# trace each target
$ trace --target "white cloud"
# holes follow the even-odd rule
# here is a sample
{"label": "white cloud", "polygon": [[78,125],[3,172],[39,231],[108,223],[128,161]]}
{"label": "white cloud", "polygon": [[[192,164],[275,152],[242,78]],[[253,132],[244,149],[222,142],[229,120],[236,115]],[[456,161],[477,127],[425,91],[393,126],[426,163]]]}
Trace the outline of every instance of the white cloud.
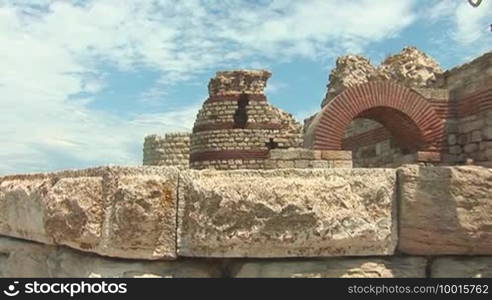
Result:
{"label": "white cloud", "polygon": [[[254,63],[270,58],[280,61],[298,57],[316,58],[337,55],[349,50],[360,51],[370,43],[395,35],[414,20],[411,0],[391,1],[344,1],[312,0],[308,1],[274,0],[261,4],[236,0],[214,2],[194,0],[171,1],[109,0],[75,1],[49,0],[44,1],[26,0],[9,1],[0,0],[0,65],[2,72],[0,79],[0,110],[2,114],[2,125],[0,129],[0,174],[19,172],[48,170],[70,166],[77,167],[108,163],[139,164],[141,154],[138,150],[146,133],[161,132],[191,128],[198,105],[190,103],[178,110],[124,118],[109,112],[90,109],[88,105],[108,83],[103,64],[114,66],[123,72],[136,73],[145,68],[158,71],[161,77],[153,88],[142,94],[142,99],[149,100],[164,96],[167,85],[187,80],[198,74],[247,61]],[[71,96],[86,93],[86,97],[74,100]]]}
{"label": "white cloud", "polygon": [[469,60],[487,51],[491,51],[492,39],[492,35],[490,31],[490,26],[492,19],[492,1],[484,1],[477,7],[471,6],[467,1],[443,0],[439,0],[436,4],[427,9],[423,15],[426,21],[429,20],[434,23],[440,22],[445,29],[442,37],[436,34],[435,41],[439,48],[440,52],[458,57],[460,61]]}
{"label": "white cloud", "polygon": [[[455,22],[457,31],[454,37],[456,41],[460,42],[462,44],[469,44],[477,41],[481,39],[492,41],[490,38],[490,25],[492,21],[492,1],[483,1],[481,5],[477,8],[473,7],[467,3],[461,3],[457,8],[454,13]],[[488,43],[489,48],[492,43]]]}
{"label": "white cloud", "polygon": [[238,19],[220,33],[222,37],[235,41],[243,46],[273,57],[277,57],[297,55],[313,58],[320,55],[328,55],[326,48],[332,48],[334,44],[342,45],[344,51],[359,51],[370,42],[378,41],[394,35],[402,29],[411,24],[415,17],[412,12],[412,1],[373,1],[369,0],[353,1],[330,1],[322,0],[300,1],[280,1],[273,1],[269,10],[260,10],[257,14],[250,11],[237,11],[234,16]]}

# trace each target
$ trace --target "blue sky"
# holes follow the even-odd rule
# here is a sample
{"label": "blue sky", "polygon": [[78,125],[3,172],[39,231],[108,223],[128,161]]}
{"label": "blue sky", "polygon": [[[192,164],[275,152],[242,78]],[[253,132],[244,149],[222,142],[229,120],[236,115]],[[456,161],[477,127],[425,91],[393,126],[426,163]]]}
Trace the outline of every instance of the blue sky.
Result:
{"label": "blue sky", "polygon": [[198,109],[207,96],[207,82],[219,70],[241,68],[265,68],[274,72],[266,90],[270,102],[296,116],[299,121],[317,111],[325,93],[328,76],[338,56],[350,53],[363,55],[378,63],[390,54],[398,52],[407,45],[413,45],[433,56],[446,69],[462,63],[492,49],[492,33],[489,29],[492,19],[492,1],[486,0],[477,8],[471,7],[466,0],[356,0],[352,1],[308,0],[259,0],[255,1],[225,0],[148,0],[0,0],[0,121],[0,175],[112,164],[137,165],[141,163],[143,137],[148,134],[190,130]]}

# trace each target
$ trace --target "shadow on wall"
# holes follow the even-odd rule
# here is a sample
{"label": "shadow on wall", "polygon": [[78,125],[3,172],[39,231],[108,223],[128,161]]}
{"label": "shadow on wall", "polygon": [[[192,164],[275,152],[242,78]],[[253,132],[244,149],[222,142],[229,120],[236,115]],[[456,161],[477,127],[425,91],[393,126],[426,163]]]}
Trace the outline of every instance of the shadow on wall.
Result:
{"label": "shadow on wall", "polygon": [[[457,180],[456,175],[451,168],[418,167],[415,173],[409,175],[408,171],[398,170],[399,192],[398,198],[399,210],[399,236],[397,249],[404,253],[420,255],[476,254],[477,240],[481,236],[472,236],[469,232],[473,229],[462,227],[464,223],[476,223],[466,219],[460,220],[460,218],[470,218],[473,214],[473,208],[478,205],[480,200],[490,198],[484,189],[477,197],[478,187],[468,180]],[[473,170],[462,169],[461,172],[473,172]],[[460,214],[458,210],[465,211]]]}
{"label": "shadow on wall", "polygon": [[235,113],[233,119],[234,117],[234,124],[233,128],[238,129],[243,129],[246,127],[248,120],[247,107],[249,104],[249,96],[243,92],[240,96],[238,102],[238,108]]}

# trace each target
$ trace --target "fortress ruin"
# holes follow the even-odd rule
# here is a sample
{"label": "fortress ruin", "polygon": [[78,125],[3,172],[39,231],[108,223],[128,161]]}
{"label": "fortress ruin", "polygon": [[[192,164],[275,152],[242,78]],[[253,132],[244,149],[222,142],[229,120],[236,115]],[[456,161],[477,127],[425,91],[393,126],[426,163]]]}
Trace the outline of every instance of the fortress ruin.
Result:
{"label": "fortress ruin", "polygon": [[[220,170],[247,169],[357,167],[396,167],[409,163],[422,163],[436,165],[455,165],[470,164],[492,166],[492,134],[489,120],[492,112],[491,65],[492,54],[488,53],[462,66],[444,72],[437,62],[424,53],[413,47],[406,47],[398,54],[387,57],[379,66],[374,66],[364,57],[352,55],[340,57],[331,73],[327,91],[321,105],[321,111],[307,119],[302,126],[289,114],[269,104],[264,92],[270,73],[264,70],[242,70],[219,72],[209,82],[209,97],[198,114],[190,138],[189,167],[193,169],[211,168]],[[145,155],[159,157],[156,153],[164,149],[145,147]],[[162,161],[144,159],[144,165],[163,165]],[[239,113],[244,119],[238,124]]]}
{"label": "fortress ruin", "polygon": [[331,75],[320,111],[300,124],[289,114],[269,104],[264,92],[270,72],[263,70],[242,70],[218,72],[208,85],[209,94],[197,116],[192,132],[146,136],[144,143],[142,167],[117,166],[0,177],[0,276],[7,277],[492,277],[492,52],[487,53],[461,66],[445,71],[431,58],[412,46],[374,66],[364,57],[350,55],[339,58]]}

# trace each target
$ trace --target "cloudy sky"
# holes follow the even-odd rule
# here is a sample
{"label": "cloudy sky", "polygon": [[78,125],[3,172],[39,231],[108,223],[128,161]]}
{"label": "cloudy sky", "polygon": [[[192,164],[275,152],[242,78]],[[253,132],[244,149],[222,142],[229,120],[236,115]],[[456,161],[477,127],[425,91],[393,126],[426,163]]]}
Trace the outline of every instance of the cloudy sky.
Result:
{"label": "cloudy sky", "polygon": [[489,29],[492,19],[492,1],[486,0],[476,9],[463,0],[357,0],[351,1],[323,0],[34,0],[0,0],[0,175],[112,164],[137,165],[141,163],[143,137],[148,134],[190,130],[196,113],[207,94],[207,83],[217,70],[240,68],[268,68],[274,73],[268,84],[267,95],[273,104],[294,114],[300,121],[317,110],[325,93],[328,75],[337,56],[349,53],[363,54],[376,63],[407,45],[414,45],[439,60],[445,70],[492,49],[492,33]]}

